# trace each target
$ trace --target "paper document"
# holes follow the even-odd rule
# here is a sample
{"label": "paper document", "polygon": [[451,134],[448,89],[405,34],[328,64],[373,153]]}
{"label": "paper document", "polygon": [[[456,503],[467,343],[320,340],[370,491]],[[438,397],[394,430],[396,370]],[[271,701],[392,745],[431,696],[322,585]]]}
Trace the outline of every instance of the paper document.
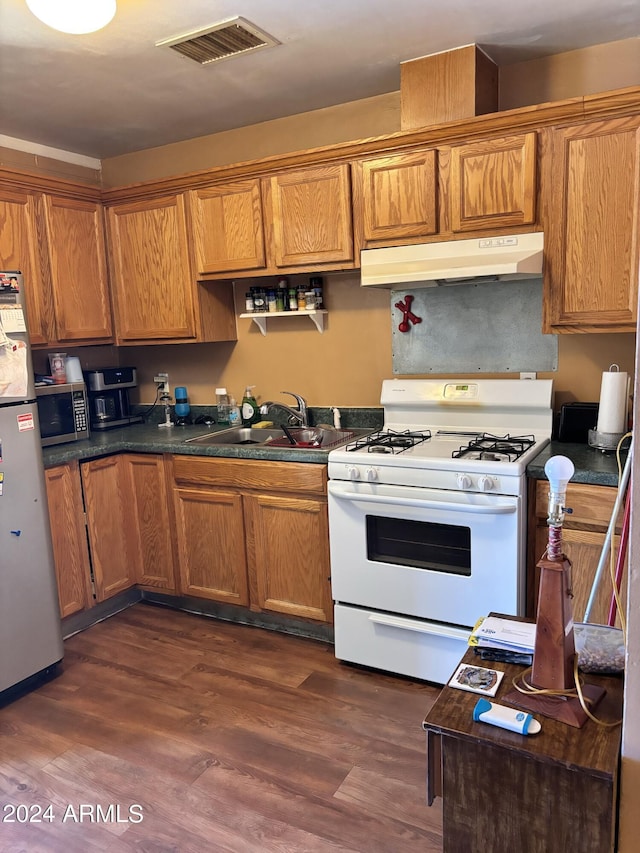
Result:
{"label": "paper document", "polygon": [[536,623],[522,622],[499,617],[483,617],[475,626],[469,638],[469,646],[489,647],[524,653],[532,653],[535,646]]}

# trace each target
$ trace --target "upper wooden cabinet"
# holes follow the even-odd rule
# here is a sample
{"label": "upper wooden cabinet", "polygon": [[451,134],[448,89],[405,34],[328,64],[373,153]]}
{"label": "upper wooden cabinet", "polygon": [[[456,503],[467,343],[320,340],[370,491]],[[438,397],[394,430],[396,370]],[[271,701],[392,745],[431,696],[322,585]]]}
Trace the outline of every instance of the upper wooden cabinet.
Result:
{"label": "upper wooden cabinet", "polygon": [[536,134],[532,132],[523,134],[488,139],[451,147],[450,175],[448,191],[450,224],[452,232],[464,232],[485,229],[495,230],[510,227],[534,224],[536,215]]}
{"label": "upper wooden cabinet", "polygon": [[30,338],[32,344],[46,344],[53,337],[50,322],[51,317],[50,290],[45,290],[40,251],[41,234],[39,230],[38,207],[39,194],[27,191],[0,188],[0,268],[7,270],[19,270],[23,273]]}
{"label": "upper wooden cabinet", "polygon": [[564,128],[550,129],[544,132],[545,155],[544,159],[545,303],[544,330],[558,332],[636,331],[637,314],[639,245],[640,117],[634,117],[591,122]]}
{"label": "upper wooden cabinet", "polygon": [[18,189],[4,190],[0,191],[0,265],[6,269],[18,269],[23,271],[31,344],[80,343],[110,342],[113,338],[101,205],[95,201]]}
{"label": "upper wooden cabinet", "polygon": [[191,213],[193,244],[197,271],[201,274],[263,269],[266,265],[260,180],[256,178],[192,190],[188,194]]}
{"label": "upper wooden cabinet", "polygon": [[47,237],[46,241],[58,341],[68,343],[80,341],[111,341],[113,333],[108,283],[102,206],[94,202],[44,195],[43,202]]}
{"label": "upper wooden cabinet", "polygon": [[507,229],[533,225],[536,221],[537,173],[536,162],[536,132],[496,137],[449,147],[433,148],[357,161],[352,164],[356,239],[359,245],[372,247],[439,238],[450,239],[455,235],[489,230],[499,233]]}
{"label": "upper wooden cabinet", "polygon": [[364,240],[370,241],[435,235],[438,231],[437,204],[437,152],[431,148],[423,151],[382,157],[354,162],[352,166],[354,189],[354,211],[361,212],[362,220],[361,227]]}
{"label": "upper wooden cabinet", "polygon": [[116,318],[116,335],[118,343],[128,343],[236,340],[232,286],[229,282],[207,287],[198,285],[192,270],[184,194],[174,194],[157,198],[113,206],[108,209],[109,236]]}
{"label": "upper wooden cabinet", "polygon": [[269,254],[271,264],[278,270],[321,265],[325,268],[352,266],[354,254],[349,166],[345,164],[316,166],[273,175],[263,180],[265,220],[269,237]]}

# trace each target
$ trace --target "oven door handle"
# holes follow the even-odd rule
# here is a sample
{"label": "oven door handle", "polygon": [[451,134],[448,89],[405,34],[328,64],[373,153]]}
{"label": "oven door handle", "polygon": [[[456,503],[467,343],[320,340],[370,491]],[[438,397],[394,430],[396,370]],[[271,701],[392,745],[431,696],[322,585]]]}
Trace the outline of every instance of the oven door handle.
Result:
{"label": "oven door handle", "polygon": [[452,626],[439,625],[434,623],[429,623],[425,624],[416,620],[411,620],[404,617],[395,617],[391,615],[379,613],[371,613],[368,618],[371,622],[385,626],[390,627],[413,631],[420,633],[432,635],[437,635],[466,642],[471,633],[471,629],[466,630]]}
{"label": "oven door handle", "polygon": [[517,509],[517,504],[472,505],[412,498],[391,497],[368,494],[361,494],[353,492],[346,492],[330,489],[331,496],[348,501],[370,503],[389,506],[405,506],[423,509],[432,509],[466,513],[495,515],[516,513]]}

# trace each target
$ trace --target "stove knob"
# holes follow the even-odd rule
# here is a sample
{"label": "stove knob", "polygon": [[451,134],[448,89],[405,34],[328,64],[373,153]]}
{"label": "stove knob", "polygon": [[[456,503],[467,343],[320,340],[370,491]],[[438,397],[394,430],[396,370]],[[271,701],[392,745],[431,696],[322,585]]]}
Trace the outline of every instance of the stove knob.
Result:
{"label": "stove knob", "polygon": [[481,476],[478,481],[478,485],[481,490],[485,492],[493,489],[494,483],[491,477],[485,476]]}
{"label": "stove knob", "polygon": [[376,468],[371,467],[366,470],[366,477],[368,481],[376,481],[378,478],[378,472]]}
{"label": "stove knob", "polygon": [[470,476],[466,474],[459,474],[457,478],[457,484],[460,489],[464,490],[469,489],[472,485],[472,481]]}
{"label": "stove knob", "polygon": [[347,471],[348,475],[351,480],[356,480],[360,478],[360,472],[358,468],[354,466],[348,466]]}

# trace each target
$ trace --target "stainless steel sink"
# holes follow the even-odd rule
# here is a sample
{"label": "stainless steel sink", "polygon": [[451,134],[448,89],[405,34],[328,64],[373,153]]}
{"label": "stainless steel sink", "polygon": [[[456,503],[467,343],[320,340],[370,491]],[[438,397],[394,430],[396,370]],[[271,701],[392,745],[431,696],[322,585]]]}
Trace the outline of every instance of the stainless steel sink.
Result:
{"label": "stainless steel sink", "polygon": [[186,439],[185,443],[189,443],[209,446],[247,446],[280,448],[294,450],[327,450],[348,443],[356,438],[371,433],[371,429],[357,429],[307,428],[290,428],[290,432],[296,442],[292,445],[281,429],[267,429],[243,427],[235,427],[229,429],[192,438]]}

